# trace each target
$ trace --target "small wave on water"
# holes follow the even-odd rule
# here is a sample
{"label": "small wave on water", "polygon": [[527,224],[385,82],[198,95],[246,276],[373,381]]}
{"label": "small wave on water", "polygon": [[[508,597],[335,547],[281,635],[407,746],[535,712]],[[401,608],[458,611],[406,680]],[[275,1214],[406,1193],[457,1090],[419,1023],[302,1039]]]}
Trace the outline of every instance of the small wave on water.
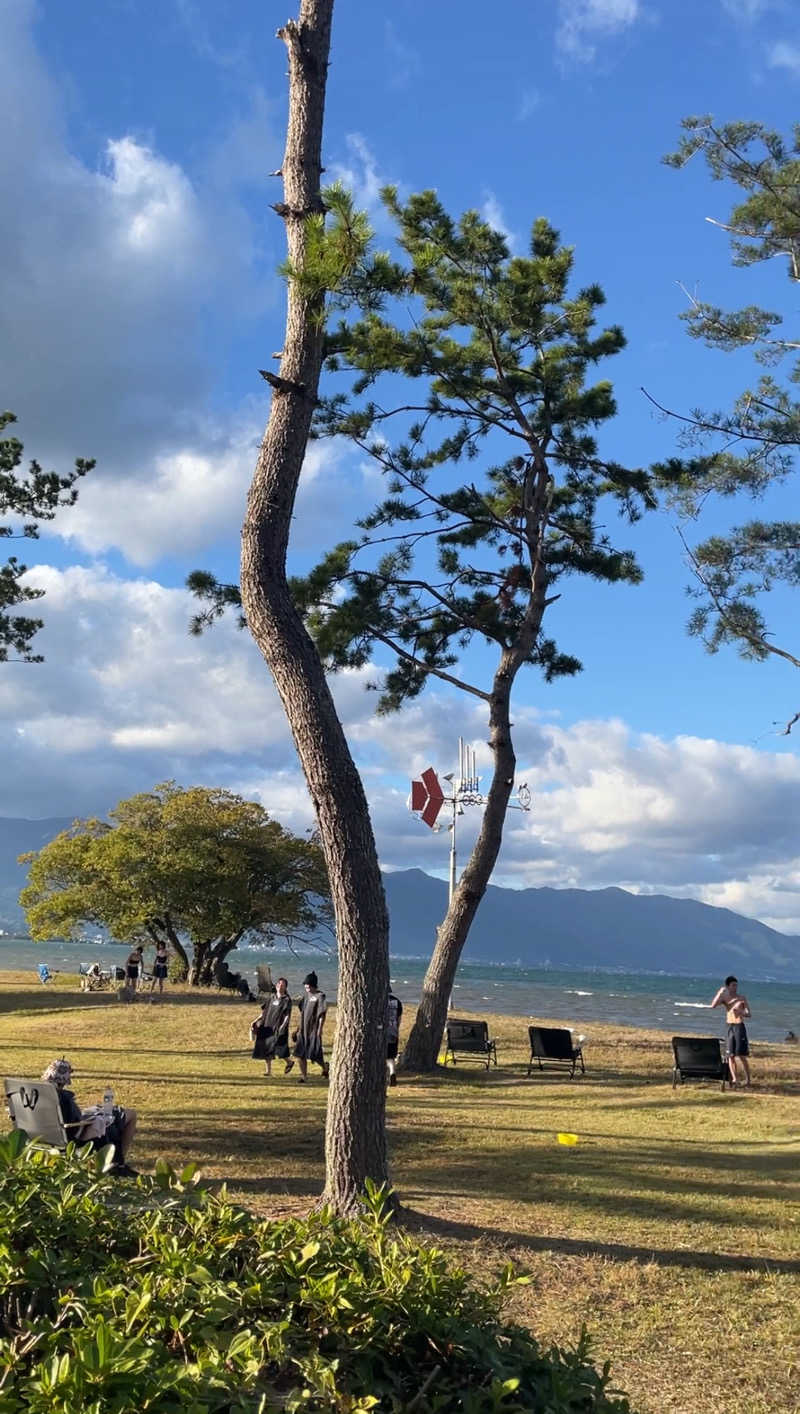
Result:
{"label": "small wave on water", "polygon": [[698,1009],[709,1009],[707,1004],[703,1003],[688,1001],[674,1001],[673,1006],[680,1007]]}
{"label": "small wave on water", "polygon": [[582,997],[595,995],[590,991],[584,991],[577,989],[565,989],[565,994],[570,995],[580,996]]}

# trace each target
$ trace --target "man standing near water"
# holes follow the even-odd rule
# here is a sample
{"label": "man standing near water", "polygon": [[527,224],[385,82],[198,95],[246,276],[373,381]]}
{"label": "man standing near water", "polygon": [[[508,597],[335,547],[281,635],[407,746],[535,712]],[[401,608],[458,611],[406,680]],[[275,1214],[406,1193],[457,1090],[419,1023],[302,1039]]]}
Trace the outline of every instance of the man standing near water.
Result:
{"label": "man standing near water", "polygon": [[710,1004],[712,1008],[723,1004],[726,1008],[726,1019],[728,1026],[727,1046],[726,1050],[732,1085],[738,1085],[737,1060],[740,1060],[745,1078],[744,1085],[749,1088],[751,1081],[749,1062],[749,1041],[744,1018],[750,1018],[751,1012],[747,999],[738,992],[738,979],[732,975],[725,979],[725,984],[718,991]]}

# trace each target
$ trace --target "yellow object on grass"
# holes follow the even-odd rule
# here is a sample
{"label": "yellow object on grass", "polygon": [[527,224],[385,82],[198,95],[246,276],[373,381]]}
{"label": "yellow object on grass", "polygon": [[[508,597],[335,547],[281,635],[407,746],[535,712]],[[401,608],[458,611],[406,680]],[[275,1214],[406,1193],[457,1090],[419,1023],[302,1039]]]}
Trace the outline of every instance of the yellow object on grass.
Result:
{"label": "yellow object on grass", "polygon": [[557,1135],[557,1139],[560,1144],[567,1146],[575,1146],[578,1142],[578,1135],[566,1132],[559,1132]]}

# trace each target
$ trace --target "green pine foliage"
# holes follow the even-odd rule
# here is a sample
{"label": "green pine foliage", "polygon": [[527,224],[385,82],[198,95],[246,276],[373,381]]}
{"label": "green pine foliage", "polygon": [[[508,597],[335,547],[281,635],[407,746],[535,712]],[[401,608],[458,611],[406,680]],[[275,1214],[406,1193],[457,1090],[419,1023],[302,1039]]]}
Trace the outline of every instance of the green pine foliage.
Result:
{"label": "green pine foliage", "polygon": [[548,679],[580,670],[579,660],[541,631],[542,616],[570,575],[636,583],[642,575],[630,550],[617,547],[600,523],[599,506],[606,500],[631,521],[653,502],[646,473],[622,466],[599,451],[596,430],[617,412],[610,382],[590,378],[594,367],[625,347],[621,329],[596,324],[605,296],[597,284],[573,289],[573,254],[545,219],[534,222],[527,256],[511,255],[506,238],[472,210],[455,222],[430,190],[402,202],[393,188],[382,193],[404,258],[368,270],[364,301],[353,278],[351,292],[358,307],[327,330],[325,363],[329,385],[347,384],[323,399],[315,412],[315,436],[347,438],[383,472],[387,493],[360,523],[358,537],[335,547],[306,579],[292,581],[295,595],[328,667],[362,666],[380,643],[397,657],[382,683],[379,710],[393,710],[420,692],[431,674],[487,697],[489,693],[453,673],[466,646],[476,636],[523,663],[536,664]]}
{"label": "green pine foliage", "polygon": [[628,1402],[611,1390],[608,1366],[599,1371],[590,1364],[585,1336],[575,1351],[541,1350],[530,1333],[502,1319],[503,1297],[518,1279],[507,1269],[490,1290],[480,1290],[438,1250],[421,1246],[391,1225],[384,1192],[369,1190],[363,1220],[340,1221],[323,1212],[301,1220],[264,1221],[199,1187],[193,1165],[178,1176],[161,1162],[154,1177],[125,1186],[103,1172],[103,1156],[69,1151],[66,1156],[32,1145],[17,1131],[0,1139],[0,1404],[5,1414],[252,1414],[303,1410],[320,1414],[411,1414],[411,1410],[461,1414],[630,1414]]}
{"label": "green pine foliage", "polygon": [[[293,594],[329,670],[366,664],[380,644],[396,659],[380,684],[379,711],[392,711],[421,691],[431,674],[488,699],[487,687],[465,682],[454,670],[472,638],[492,644],[513,661],[512,678],[523,664],[537,665],[547,680],[580,671],[580,659],[542,631],[542,618],[571,575],[636,584],[642,576],[631,549],[617,546],[607,528],[608,506],[631,522],[655,503],[646,471],[626,468],[600,450],[597,431],[617,413],[611,383],[592,371],[626,345],[619,326],[597,327],[605,295],[596,283],[573,289],[573,252],[544,218],[534,221],[527,255],[512,255],[505,237],[472,210],[454,221],[431,190],[402,201],[392,187],[382,197],[395,226],[399,260],[374,250],[345,193],[327,194],[334,224],[309,217],[309,254],[304,272],[285,271],[318,295],[327,283],[325,366],[329,391],[316,408],[312,435],[348,440],[384,473],[386,493],[350,539],[332,548],[310,574],[291,580]],[[191,624],[197,633],[240,601],[238,590],[199,570],[187,584],[206,605]]]}
{"label": "green pine foliage", "polygon": [[[53,519],[59,507],[73,505],[77,498],[76,481],[93,468],[96,463],[83,459],[76,460],[74,471],[64,476],[44,471],[38,462],[31,461],[26,472],[20,473],[24,445],[15,437],[0,437],[0,517],[12,516],[21,518],[20,523],[0,523],[0,539],[37,539],[39,534],[39,522]],[[21,583],[28,567],[15,556],[11,556],[0,568],[0,663],[11,660],[31,663],[42,662],[42,656],[33,652],[32,641],[44,622],[40,619],[14,610],[43,598],[44,591]],[[16,421],[14,414],[7,411],[0,414],[0,433]]]}
{"label": "green pine foliage", "polygon": [[[754,498],[795,478],[800,440],[800,401],[795,394],[800,377],[799,341],[796,331],[784,329],[784,315],[752,304],[731,311],[692,297],[684,318],[691,336],[722,352],[749,350],[763,373],[726,408],[695,408],[682,419],[684,445],[700,449],[704,455],[686,463],[675,478],[676,463],[665,468],[677,504],[687,516],[698,518],[710,496]],[[795,125],[789,141],[755,121],[716,125],[710,116],[686,118],[678,150],[664,160],[679,169],[696,155],[703,155],[713,179],[731,183],[745,195],[717,225],[729,234],[733,266],[748,267],[776,259],[783,261],[792,285],[800,281],[800,125]],[[755,519],[734,527],[728,535],[712,537],[689,551],[696,580],[691,592],[698,602],[689,622],[690,632],[703,638],[710,652],[729,642],[746,658],[764,659],[774,653],[800,667],[800,658],[771,641],[763,599],[776,584],[796,588],[800,582],[800,521],[767,522]]]}

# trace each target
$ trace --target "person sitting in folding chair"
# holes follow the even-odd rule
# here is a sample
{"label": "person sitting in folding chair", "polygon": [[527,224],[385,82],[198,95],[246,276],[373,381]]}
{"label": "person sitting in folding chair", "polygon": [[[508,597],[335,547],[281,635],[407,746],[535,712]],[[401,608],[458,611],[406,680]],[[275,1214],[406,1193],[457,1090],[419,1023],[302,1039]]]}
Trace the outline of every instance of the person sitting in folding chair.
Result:
{"label": "person sitting in folding chair", "polygon": [[135,1110],[114,1106],[110,1116],[105,1113],[102,1107],[96,1106],[84,1111],[79,1106],[73,1091],[69,1088],[72,1075],[72,1065],[63,1057],[52,1062],[42,1074],[41,1079],[55,1085],[62,1117],[65,1125],[81,1127],[73,1130],[75,1142],[80,1145],[91,1143],[95,1149],[101,1149],[110,1143],[114,1145],[114,1164],[111,1171],[121,1176],[136,1176],[137,1171],[127,1165],[127,1156],[136,1130],[137,1118]]}
{"label": "person sitting in folding chair", "polygon": [[102,974],[101,968],[99,962],[95,962],[88,966],[82,976],[81,984],[82,990],[91,992],[102,989],[106,982]]}

